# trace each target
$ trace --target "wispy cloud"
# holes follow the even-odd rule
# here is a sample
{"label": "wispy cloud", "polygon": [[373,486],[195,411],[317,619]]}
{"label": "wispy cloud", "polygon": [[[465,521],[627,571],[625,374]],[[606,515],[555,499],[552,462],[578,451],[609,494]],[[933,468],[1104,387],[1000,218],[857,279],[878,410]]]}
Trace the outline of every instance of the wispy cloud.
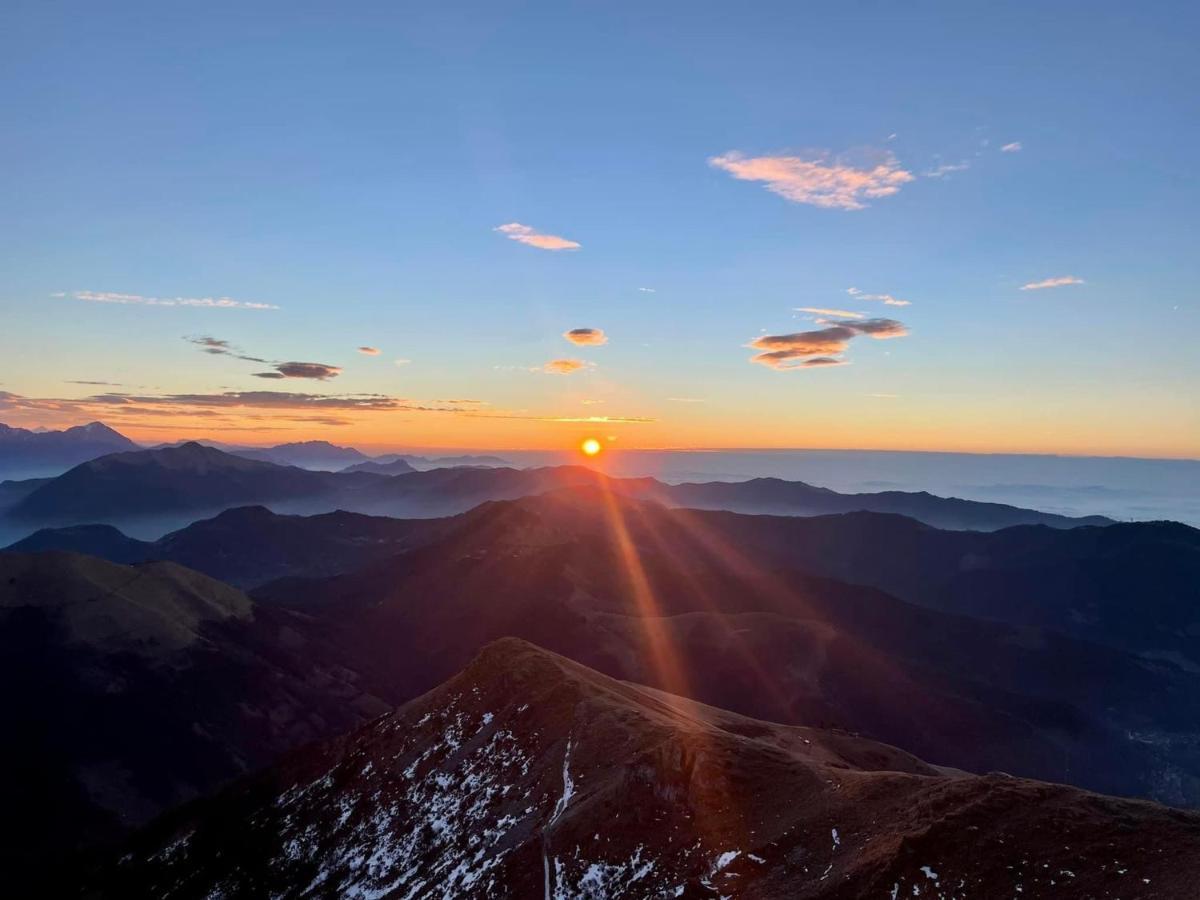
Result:
{"label": "wispy cloud", "polygon": [[654,417],[630,416],[560,416],[515,412],[510,413],[502,412],[472,412],[463,414],[470,418],[509,419],[531,420],[554,423],[618,424],[645,424],[657,421]]}
{"label": "wispy cloud", "polygon": [[582,360],[569,358],[562,358],[549,361],[542,366],[541,371],[547,374],[569,375],[581,370],[587,368],[589,364]]}
{"label": "wispy cloud", "polygon": [[672,402],[695,404],[696,403],[703,403],[707,402],[705,398],[681,397],[669,397],[668,400]]}
{"label": "wispy cloud", "polygon": [[1086,283],[1083,279],[1073,276],[1060,276],[1049,278],[1034,282],[1027,283],[1021,286],[1020,290],[1025,291],[1046,289],[1072,285],[1080,285]]}
{"label": "wispy cloud", "polygon": [[498,226],[492,230],[503,234],[512,240],[541,249],[554,251],[579,249],[581,245],[577,242],[555,235],[537,232],[533,227],[514,222]]}
{"label": "wispy cloud", "polygon": [[381,352],[379,348],[368,346],[361,346],[356,348],[358,353],[370,356],[378,356]]}
{"label": "wispy cloud", "polygon": [[198,346],[202,352],[212,355],[222,355],[246,361],[258,363],[269,363],[266,359],[246,355],[229,341],[205,335],[199,336],[186,336],[182,339]]}
{"label": "wispy cloud", "polygon": [[833,309],[809,307],[794,308],[794,311],[824,316],[829,316],[852,319],[860,319],[865,318],[864,314],[856,312],[837,309]]}
{"label": "wispy cloud", "polygon": [[878,318],[861,320],[828,320],[824,328],[803,332],[779,335],[764,335],[752,340],[748,346],[761,352],[752,357],[751,361],[776,369],[785,370],[838,365],[846,361],[838,356],[846,351],[851,340],[859,336],[867,336],[876,339],[887,339],[905,336],[909,333],[905,325],[893,319]]}
{"label": "wispy cloud", "polygon": [[255,377],[269,379],[298,379],[327,380],[337,377],[342,371],[341,367],[320,363],[290,361],[275,364],[273,372],[267,372],[253,373]]}
{"label": "wispy cloud", "polygon": [[1019,152],[1024,148],[1021,142],[1017,141],[1018,142],[1012,142],[1004,145],[1000,148],[1002,152],[1010,153]]}
{"label": "wispy cloud", "polygon": [[913,174],[901,167],[895,156],[887,151],[875,151],[875,162],[857,164],[824,152],[806,156],[769,156],[749,157],[735,151],[709,158],[709,164],[730,174],[740,180],[764,182],[767,189],[793,202],[846,210],[860,210],[869,205],[867,201],[894,195],[905,184],[914,180]]}
{"label": "wispy cloud", "polygon": [[969,163],[965,161],[954,164],[944,163],[936,166],[922,173],[926,177],[937,178],[941,178],[947,175],[966,170],[970,168]]}
{"label": "wispy cloud", "polygon": [[639,292],[652,293],[656,293],[656,289],[648,287],[640,287],[637,289]]}
{"label": "wispy cloud", "polygon": [[592,328],[578,328],[567,331],[562,336],[572,343],[577,345],[588,346],[597,346],[607,344],[608,338],[602,329]]}
{"label": "wispy cloud", "polygon": [[[75,291],[70,296],[77,300],[108,304],[171,307],[188,307],[226,309],[275,310],[281,307],[271,304],[237,300],[227,297],[183,297],[163,298],[133,294],[111,292]],[[61,292],[52,296],[65,296]]]}
{"label": "wispy cloud", "polygon": [[399,358],[394,360],[394,365],[398,367],[403,367],[411,364],[412,360],[405,358]]}
{"label": "wispy cloud", "polygon": [[857,300],[882,302],[886,305],[902,307],[911,305],[911,301],[898,298],[890,294],[884,293],[866,293],[855,287],[847,288],[845,292]]}

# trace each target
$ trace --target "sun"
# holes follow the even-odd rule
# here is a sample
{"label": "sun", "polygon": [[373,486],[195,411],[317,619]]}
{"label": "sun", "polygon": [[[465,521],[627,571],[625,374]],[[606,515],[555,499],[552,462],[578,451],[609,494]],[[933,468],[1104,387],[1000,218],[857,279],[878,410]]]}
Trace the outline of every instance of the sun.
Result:
{"label": "sun", "polygon": [[587,438],[580,444],[580,449],[586,456],[596,456],[601,452],[602,448],[600,441],[594,438]]}

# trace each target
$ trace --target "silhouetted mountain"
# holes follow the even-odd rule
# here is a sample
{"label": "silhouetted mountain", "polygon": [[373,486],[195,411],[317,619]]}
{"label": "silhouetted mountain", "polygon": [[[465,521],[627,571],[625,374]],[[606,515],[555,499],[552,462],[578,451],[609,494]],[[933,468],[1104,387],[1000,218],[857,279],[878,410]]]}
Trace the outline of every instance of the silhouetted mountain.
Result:
{"label": "silhouetted mountain", "polygon": [[935,496],[926,492],[887,491],[876,493],[844,494],[800,482],[771,478],[760,478],[742,482],[719,482],[667,485],[642,495],[674,506],[701,509],[719,509],[743,513],[809,516],[861,511],[901,514],[940,529],[993,530],[1023,524],[1040,524],[1058,528],[1109,524],[1111,520],[1098,516],[1075,518],[1001,504]]}
{"label": "silhouetted mountain", "polygon": [[988,530],[1019,522],[1064,527],[1108,522],[1094,518],[1076,519],[995,504],[899,493],[845,495],[799,483],[763,479],[737,484],[667,485],[650,478],[611,479],[594,470],[578,466],[530,468],[447,467],[386,477],[365,472],[320,472],[248,459],[190,442],[177,447],[110,455],[84,464],[35,489],[11,508],[8,514],[25,521],[55,523],[111,522],[138,516],[170,512],[214,512],[236,505],[270,503],[278,511],[313,513],[339,509],[403,517],[434,517],[458,514],[488,500],[513,499],[567,487],[604,484],[612,492],[675,506],[726,504],[733,511],[760,512],[763,504],[798,516],[859,509],[905,510],[909,516],[942,527]]}
{"label": "silhouetted mountain", "polygon": [[[1050,630],[994,623],[917,607],[876,590],[765,565],[719,534],[683,541],[663,527],[679,514],[602,492],[584,502],[578,491],[516,503],[492,503],[470,513],[444,538],[357,573],[316,581],[289,581],[256,590],[259,601],[305,609],[326,621],[347,658],[372,662],[387,679],[391,696],[414,696],[449,675],[483,645],[503,635],[523,637],[611,674],[675,691],[750,715],[793,723],[835,725],[887,741],[937,763],[982,772],[994,769],[1179,804],[1200,803],[1200,676],[1175,666],[1058,635]],[[663,669],[663,654],[669,654],[675,673]]]}
{"label": "silhouetted mountain", "polygon": [[167,817],[137,837],[105,884],[107,896],[173,898],[215,897],[604,898],[694,897],[809,898],[1084,896],[1185,897],[1200,880],[1200,816],[999,775],[983,777],[940,771],[896,749],[849,735],[761,722],[607,677],[511,638],[488,646],[467,669],[425,696],[341,739],[296,753],[265,773]]}
{"label": "silhouetted mountain", "polygon": [[247,458],[283,465],[319,470],[334,471],[340,470],[349,465],[369,460],[368,456],[353,448],[337,446],[326,441],[312,440],[308,441],[288,443],[260,449],[241,449],[230,451],[237,455]]}
{"label": "silhouetted mountain", "polygon": [[93,422],[86,425],[76,426],[60,431],[34,431],[0,424],[0,473],[19,474],[24,477],[36,475],[57,475],[65,469],[94,458],[115,452],[138,449],[138,445],[116,431],[100,422]]}
{"label": "silhouetted mountain", "polygon": [[94,556],[111,562],[127,564],[165,558],[154,553],[155,543],[130,538],[114,526],[99,524],[70,526],[54,529],[42,529],[4,549],[11,552],[66,551]]}
{"label": "silhouetted mountain", "polygon": [[1200,530],[1176,523],[1150,522],[1067,529],[1023,525],[994,532],[941,531],[903,517],[865,512],[823,517],[744,516],[727,513],[678,510],[653,522],[658,540],[672,543],[674,553],[698,552],[706,539],[725,547],[735,547],[762,566],[793,568],[849,582],[875,586],[910,602],[942,610],[1055,631],[1123,649],[1200,672]]}
{"label": "silhouetted mountain", "polygon": [[259,767],[300,743],[340,733],[387,708],[359,683],[359,676],[328,648],[315,625],[305,616],[278,609],[256,609],[243,592],[166,561],[129,568],[76,553],[0,553],[0,707],[4,712],[5,741],[0,741],[0,807],[5,811],[0,859],[9,896],[55,896],[53,859],[67,857],[75,848],[102,845],[176,804],[205,793],[234,776]]}
{"label": "silhouetted mountain", "polygon": [[651,499],[668,506],[707,509],[714,508],[747,513],[782,513],[799,517],[862,510],[900,513],[939,528],[991,530],[1018,524],[1040,524],[1056,527],[1109,524],[1103,517],[1073,518],[997,504],[938,497],[925,493],[886,492],[873,494],[843,494],[797,482],[763,479],[735,483],[723,482],[669,485],[650,478],[609,478],[591,469],[575,465],[524,469],[500,468],[455,468],[422,472],[397,477],[372,494],[372,510],[392,515],[452,515],[489,500],[511,499],[573,486],[607,484],[611,491],[641,499]]}
{"label": "silhouetted mountain", "polygon": [[108,525],[87,525],[42,529],[4,549],[12,551],[66,550],[94,555],[114,562],[129,563],[157,560],[171,560],[243,589],[286,577],[321,577],[352,571],[374,562],[391,558],[456,528],[455,520],[422,519],[408,520],[369,516],[341,511],[306,517],[276,514],[261,506],[231,508],[212,518],[194,522],[155,541],[139,541]]}
{"label": "silhouetted mountain", "polygon": [[409,473],[417,471],[410,463],[403,459],[397,459],[384,463],[373,461],[362,462],[346,467],[341,471],[348,472],[365,472],[389,476]]}
{"label": "silhouetted mountain", "polygon": [[251,503],[322,497],[332,497],[378,479],[362,473],[349,475],[321,472],[251,460],[192,442],[177,447],[113,454],[80,465],[34,490],[9,511],[13,517],[42,521],[103,521],[114,518],[178,511],[216,510]]}
{"label": "silhouetted mountain", "polygon": [[382,559],[391,558],[441,532],[445,526],[437,520],[405,520],[370,516],[339,511],[310,517],[277,515],[262,507],[236,508],[164,536],[153,544],[153,558],[170,559],[239,586],[252,586],[283,577],[318,577],[351,571]]}

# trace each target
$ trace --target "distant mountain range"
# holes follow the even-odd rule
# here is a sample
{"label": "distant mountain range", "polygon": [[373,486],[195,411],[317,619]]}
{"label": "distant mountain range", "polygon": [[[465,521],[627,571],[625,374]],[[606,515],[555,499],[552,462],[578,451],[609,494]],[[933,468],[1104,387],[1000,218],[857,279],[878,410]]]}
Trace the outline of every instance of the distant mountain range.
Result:
{"label": "distant mountain range", "polygon": [[11,477],[15,475],[25,477],[57,475],[64,469],[103,455],[121,451],[139,449],[137,444],[99,421],[58,431],[34,431],[0,424],[0,473]]}
{"label": "distant mountain range", "polygon": [[523,898],[800,897],[822,900],[899,897],[1190,896],[1200,879],[1200,816],[1000,775],[971,776],[938,769],[889,746],[844,733],[760,722],[611,678],[511,638],[486,647],[465,670],[431,692],[344,738],[301,751],[216,797],[168,816],[137,837],[120,862],[98,880],[109,897],[519,897]]}
{"label": "distant mountain range", "polygon": [[8,518],[33,524],[82,524],[169,513],[179,515],[213,513],[232,506],[265,503],[283,511],[312,513],[339,509],[406,517],[436,517],[461,513],[485,501],[518,498],[567,487],[601,485],[615,494],[657,501],[665,505],[806,516],[863,510],[899,513],[940,528],[990,530],[1018,524],[1039,524],[1061,527],[1109,523],[1100,516],[1077,519],[1004,505],[900,492],[844,494],[796,482],[760,478],[745,482],[668,485],[650,478],[611,479],[587,467],[568,466],[527,469],[472,467],[441,468],[392,476],[362,471],[331,473],[251,460],[193,442],[175,447],[115,454],[85,463],[46,483],[32,483],[22,497],[19,484],[8,484]]}
{"label": "distant mountain range", "polygon": [[193,442],[176,447],[111,454],[83,463],[44,484],[40,484],[11,508],[8,515],[27,520],[81,522],[164,513],[222,509],[231,506],[257,502],[302,500],[350,493],[377,477],[361,473],[342,475],[252,460]]}

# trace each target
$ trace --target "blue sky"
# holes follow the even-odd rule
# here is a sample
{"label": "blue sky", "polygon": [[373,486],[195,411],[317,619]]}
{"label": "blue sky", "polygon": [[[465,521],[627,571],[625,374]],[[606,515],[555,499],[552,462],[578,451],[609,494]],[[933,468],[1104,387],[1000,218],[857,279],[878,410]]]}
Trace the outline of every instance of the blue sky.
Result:
{"label": "blue sky", "polygon": [[[1198,14],[1190,4],[745,4],[672,3],[356,4],[83,5],[10,3],[0,26],[2,215],[0,219],[1,420],[54,425],[100,417],[134,433],[273,441],[302,435],[375,445],[552,446],[594,429],[629,446],[849,446],[1197,456],[1200,450],[1195,157]],[[751,362],[750,340],[837,328],[802,306],[899,321],[908,334],[881,341],[857,332],[826,358],[845,363],[784,371]],[[906,175],[887,196],[812,194],[813,180],[881,170]],[[711,160],[793,161],[782,195]],[[233,309],[77,300],[78,295],[233,299],[279,309]],[[275,363],[304,360],[341,368],[327,379],[271,378],[237,354]],[[250,397],[262,391],[330,398],[379,394],[396,402],[380,409]],[[579,249],[541,250],[494,230],[511,222],[579,243]],[[561,334],[581,326],[605,331],[604,346],[572,346]],[[236,353],[202,353],[183,336],[227,340]],[[540,371],[560,357],[587,364],[568,376]],[[1020,286],[1070,276],[1084,283],[1022,291]],[[890,295],[910,303],[895,307],[862,295]],[[181,400],[236,394],[243,402]]]}

